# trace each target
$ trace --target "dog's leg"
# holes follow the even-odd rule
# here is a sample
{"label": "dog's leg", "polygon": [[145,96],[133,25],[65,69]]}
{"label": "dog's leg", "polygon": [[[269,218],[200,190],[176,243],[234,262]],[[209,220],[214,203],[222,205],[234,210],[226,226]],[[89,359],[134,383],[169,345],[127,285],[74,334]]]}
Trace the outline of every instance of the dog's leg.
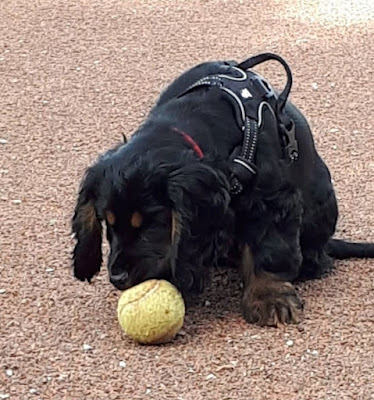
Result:
{"label": "dog's leg", "polygon": [[285,281],[275,274],[264,271],[260,271],[256,272],[253,256],[248,245],[245,245],[242,252],[241,268],[240,270],[244,286],[244,292],[241,307],[243,316],[248,322],[257,324],[261,326],[276,326],[287,323],[297,323],[301,320],[302,310],[302,304],[293,285],[289,281]]}
{"label": "dog's leg", "polygon": [[303,215],[303,220],[302,233],[300,236],[300,242],[303,255],[303,264],[301,273],[299,280],[320,278],[333,271],[333,259],[327,254],[327,245],[332,236],[334,235],[339,214],[337,201],[332,183],[330,174],[325,163],[318,157],[316,164],[318,168],[314,174],[312,183],[309,185],[314,189],[305,200],[305,211]]}
{"label": "dog's leg", "polygon": [[280,193],[270,201],[260,200],[252,209],[252,218],[248,218],[248,222],[243,226],[241,265],[241,274],[244,286],[244,291],[241,306],[242,314],[248,322],[263,325],[276,326],[282,323],[299,323],[302,313],[302,304],[292,283],[299,276],[303,259],[300,244],[300,233],[303,211],[299,194],[291,190]]}

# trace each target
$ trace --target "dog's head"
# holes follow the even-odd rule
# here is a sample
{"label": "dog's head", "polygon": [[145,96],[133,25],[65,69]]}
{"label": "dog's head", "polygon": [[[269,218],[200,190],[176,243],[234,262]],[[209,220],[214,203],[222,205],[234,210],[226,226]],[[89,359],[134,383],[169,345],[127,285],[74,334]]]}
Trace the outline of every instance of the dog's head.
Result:
{"label": "dog's head", "polygon": [[95,274],[99,272],[102,261],[102,222],[106,225],[107,239],[110,245],[108,268],[110,280],[114,286],[121,290],[132,286],[150,278],[162,278],[170,280],[182,290],[189,290],[201,286],[203,266],[213,262],[229,248],[228,241],[233,218],[229,206],[229,185],[224,173],[215,168],[204,160],[198,160],[192,151],[186,150],[180,152],[164,149],[150,151],[134,156],[129,144],[103,157],[88,169],[82,181],[73,219],[72,226],[77,242],[73,252],[74,274],[78,279],[90,281]]}

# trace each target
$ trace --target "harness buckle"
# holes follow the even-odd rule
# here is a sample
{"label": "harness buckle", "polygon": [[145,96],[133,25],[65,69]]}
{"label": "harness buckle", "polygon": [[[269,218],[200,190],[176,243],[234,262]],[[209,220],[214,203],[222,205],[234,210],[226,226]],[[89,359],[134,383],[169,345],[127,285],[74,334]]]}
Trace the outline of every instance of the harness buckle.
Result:
{"label": "harness buckle", "polygon": [[288,128],[282,123],[280,124],[280,128],[287,141],[285,145],[285,150],[288,156],[291,161],[291,163],[297,161],[299,156],[298,149],[298,144],[296,139],[295,130],[295,124],[293,120],[291,118],[290,123],[291,124],[290,128]]}

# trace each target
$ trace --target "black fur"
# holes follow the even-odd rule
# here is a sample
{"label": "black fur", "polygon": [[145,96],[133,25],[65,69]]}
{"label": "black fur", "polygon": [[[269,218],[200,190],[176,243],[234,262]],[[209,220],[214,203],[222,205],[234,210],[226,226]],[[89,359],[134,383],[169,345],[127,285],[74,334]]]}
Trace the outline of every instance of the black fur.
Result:
{"label": "black fur", "polygon": [[[151,278],[164,278],[170,280],[184,293],[194,289],[201,290],[207,277],[208,267],[228,257],[229,253],[247,246],[253,257],[253,271],[248,260],[243,264],[245,287],[242,307],[245,318],[251,322],[259,322],[261,313],[269,313],[263,318],[284,322],[295,322],[290,309],[297,306],[292,287],[278,284],[319,276],[332,268],[332,258],[374,257],[374,244],[348,244],[343,241],[331,240],[336,228],[338,209],[329,171],[316,150],[308,123],[298,109],[289,102],[285,109],[295,121],[300,153],[299,161],[290,166],[283,160],[276,125],[271,111],[265,107],[263,116],[264,124],[259,140],[256,161],[258,173],[252,185],[237,197],[231,197],[229,190],[229,160],[231,155],[240,148],[243,140],[242,133],[236,124],[232,107],[217,88],[202,89],[179,98],[175,97],[197,79],[216,71],[221,62],[207,62],[189,70],[171,84],[162,94],[146,120],[127,143],[118,146],[104,154],[88,171],[82,183],[73,220],[73,228],[77,241],[73,256],[75,277],[90,281],[101,268],[101,221],[106,221],[107,236],[111,249],[108,262],[109,275],[112,283],[119,289],[124,289]],[[273,288],[276,293],[268,304],[273,311],[262,311],[258,303],[264,286]],[[197,142],[204,152],[204,158],[200,159],[183,137],[174,131],[173,126],[186,132]],[[177,244],[173,243],[172,214],[178,215],[180,236]],[[131,216],[137,211],[143,219],[140,227],[131,226]],[[115,222],[112,226],[107,220],[107,210],[114,214]],[[171,268],[171,258],[177,248],[176,269]]]}

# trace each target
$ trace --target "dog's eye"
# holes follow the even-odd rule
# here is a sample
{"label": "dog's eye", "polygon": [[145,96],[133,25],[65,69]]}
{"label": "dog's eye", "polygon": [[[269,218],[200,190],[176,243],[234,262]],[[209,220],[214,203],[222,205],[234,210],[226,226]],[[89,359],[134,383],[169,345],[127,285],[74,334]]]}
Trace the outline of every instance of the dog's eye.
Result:
{"label": "dog's eye", "polygon": [[115,223],[116,218],[115,217],[114,213],[110,211],[106,211],[106,219],[109,225],[113,226]]}
{"label": "dog's eye", "polygon": [[131,226],[136,229],[141,227],[143,223],[143,216],[137,211],[135,211],[132,215],[130,221]]}

